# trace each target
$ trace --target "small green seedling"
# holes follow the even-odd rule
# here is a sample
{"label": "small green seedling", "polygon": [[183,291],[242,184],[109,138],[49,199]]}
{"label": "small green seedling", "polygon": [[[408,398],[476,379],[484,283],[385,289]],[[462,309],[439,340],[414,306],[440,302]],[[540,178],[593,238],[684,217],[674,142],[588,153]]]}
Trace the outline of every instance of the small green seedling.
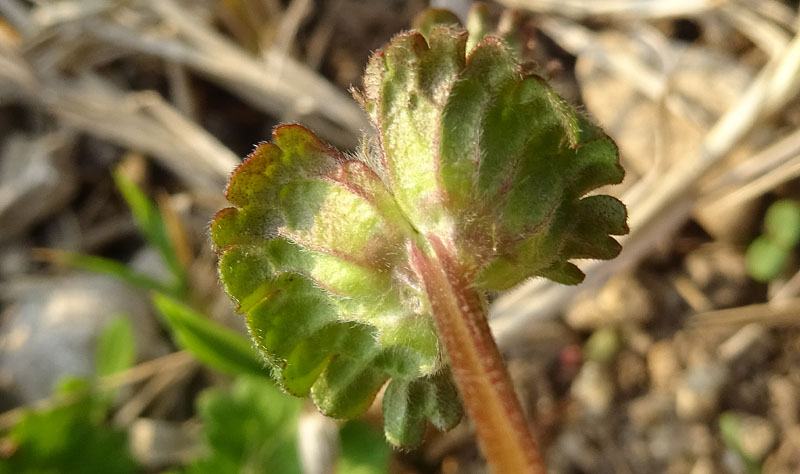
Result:
{"label": "small green seedling", "polygon": [[[207,389],[199,395],[197,404],[198,416],[203,425],[204,450],[202,455],[179,470],[170,471],[170,474],[224,474],[259,473],[303,474],[299,454],[298,421],[303,405],[301,400],[285,396],[269,378],[253,376],[238,376],[230,387]],[[382,474],[388,471],[390,452],[379,430],[355,419],[344,425],[340,431],[340,450],[335,472],[339,474]]]}
{"label": "small green seedling", "polygon": [[[401,33],[369,59],[362,90],[352,91],[372,123],[356,156],[335,150],[300,125],[282,125],[275,130],[272,143],[261,144],[233,173],[226,194],[232,206],[219,212],[210,226],[224,286],[240,312],[245,313],[249,331],[283,389],[299,397],[309,395],[323,413],[338,418],[352,418],[365,411],[382,387],[385,435],[390,442],[405,447],[420,443],[427,421],[443,431],[452,427],[462,418],[461,400],[473,420],[485,455],[495,472],[523,473],[544,472],[544,466],[487,323],[487,293],[509,289],[531,277],[545,277],[566,284],[579,284],[584,274],[569,260],[582,258],[611,259],[621,250],[612,236],[627,233],[625,205],[610,195],[585,195],[598,187],[621,182],[623,175],[615,144],[596,126],[573,110],[544,80],[519,64],[505,41],[482,30],[472,35],[457,25],[453,16],[432,10],[418,22],[422,30]],[[471,18],[468,25],[486,25]]]}
{"label": "small green seedling", "polygon": [[746,256],[748,274],[757,281],[768,282],[775,279],[785,270],[795,248],[800,241],[800,205],[797,201],[785,199],[778,201],[771,205],[767,211],[764,222],[764,234],[756,238],[748,248]]}
{"label": "small green seedling", "polygon": [[156,279],[144,273],[136,271],[129,266],[113,259],[55,249],[36,249],[39,257],[57,264],[106,275],[138,288],[165,294],[177,299],[186,299],[188,295],[188,281],[184,266],[181,262],[174,245],[170,238],[163,214],[156,203],[150,200],[136,184],[122,173],[118,171],[112,174],[116,185],[132,214],[135,224],[152,248],[157,251],[169,271],[166,281]]}
{"label": "small green seedling", "polygon": [[755,459],[749,454],[742,444],[743,434],[747,428],[744,424],[741,415],[733,412],[725,412],[720,415],[718,422],[721,436],[726,446],[736,454],[743,465],[744,469],[747,474],[761,474],[762,470],[762,459]]}
{"label": "small green seedling", "polygon": [[[0,474],[30,474],[53,473],[75,474],[136,473],[138,469],[129,451],[126,434],[123,430],[107,425],[107,415],[116,395],[114,390],[101,390],[95,380],[74,377],[69,377],[59,383],[52,406],[39,410],[28,410],[14,426],[0,437]],[[109,324],[99,337],[95,361],[95,377],[104,377],[124,371],[133,365],[135,358],[135,346],[131,324],[126,316],[116,316]]]}

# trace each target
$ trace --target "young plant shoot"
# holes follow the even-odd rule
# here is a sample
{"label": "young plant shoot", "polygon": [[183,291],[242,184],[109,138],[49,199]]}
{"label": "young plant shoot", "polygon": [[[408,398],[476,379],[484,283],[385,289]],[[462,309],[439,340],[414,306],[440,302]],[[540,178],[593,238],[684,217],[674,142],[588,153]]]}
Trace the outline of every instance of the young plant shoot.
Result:
{"label": "young plant shoot", "polygon": [[570,259],[611,259],[621,250],[612,236],[627,233],[625,205],[611,196],[585,194],[601,186],[618,183],[624,178],[614,143],[600,129],[570,107],[543,79],[525,71],[503,39],[480,32],[471,35],[454,23],[453,17],[436,10],[425,17],[422,30],[400,34],[370,58],[361,90],[353,93],[372,122],[356,157],[337,151],[299,125],[282,125],[275,130],[272,143],[261,144],[233,173],[226,194],[232,206],[219,212],[211,226],[222,282],[240,312],[245,313],[250,333],[284,390],[298,396],[310,395],[320,411],[335,418],[352,418],[364,412],[384,385],[383,410],[386,438],[395,445],[409,447],[420,442],[428,421],[442,431],[454,427],[462,417],[462,404],[473,421],[485,456],[495,473],[542,473],[544,466],[487,323],[487,293],[509,289],[532,277],[545,277],[566,284],[578,284],[584,276]]}

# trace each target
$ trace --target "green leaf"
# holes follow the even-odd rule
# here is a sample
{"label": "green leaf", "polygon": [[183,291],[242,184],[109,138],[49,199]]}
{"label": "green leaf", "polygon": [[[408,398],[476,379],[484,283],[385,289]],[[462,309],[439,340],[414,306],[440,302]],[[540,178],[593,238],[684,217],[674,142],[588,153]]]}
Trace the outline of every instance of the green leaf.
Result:
{"label": "green leaf", "polygon": [[768,282],[780,276],[787,264],[790,257],[790,252],[784,247],[774,242],[770,236],[762,235],[755,239],[750,245],[747,250],[746,257],[747,271],[750,276],[756,280],[763,282]]}
{"label": "green leaf", "polygon": [[218,213],[210,229],[218,254],[220,276],[229,295],[246,317],[251,333],[284,389],[296,395],[310,394],[322,413],[350,419],[365,410],[388,379],[383,414],[388,440],[404,446],[418,444],[428,420],[440,429],[449,429],[461,419],[461,409],[434,325],[430,303],[410,249],[416,249],[434,259],[430,241],[442,241],[474,286],[484,292],[511,288],[528,278],[542,276],[573,285],[584,278],[572,259],[614,257],[621,249],[613,236],[627,233],[625,206],[613,197],[585,194],[599,187],[620,182],[623,176],[614,142],[560,98],[542,78],[526,73],[502,39],[487,34],[467,53],[468,32],[440,24],[454,21],[451,16],[436,11],[421,19],[426,33],[402,33],[371,57],[364,77],[364,90],[355,93],[374,127],[364,135],[360,155],[350,156],[333,149],[300,125],[283,125],[274,130],[273,142],[260,145],[233,173],[225,195],[233,206]]}
{"label": "green leaf", "polygon": [[730,412],[726,412],[720,415],[719,420],[720,433],[725,444],[739,456],[743,463],[747,474],[758,474],[762,473],[761,464],[758,460],[748,457],[743,450],[740,441],[742,426],[741,420],[737,414]]}
{"label": "green leaf", "polygon": [[13,447],[11,456],[0,458],[0,474],[99,474],[113,473],[118,474],[134,473],[138,470],[128,450],[125,432],[107,426],[105,420],[105,402],[72,383],[72,393],[78,393],[78,401],[43,411],[34,411],[27,413],[2,442]]}
{"label": "green leaf", "polygon": [[297,445],[297,421],[302,405],[302,401],[283,395],[270,380],[264,378],[238,377],[231,389],[209,389],[202,393],[198,402],[199,416],[204,425],[204,431],[209,454],[186,467],[187,474],[213,474],[270,473],[301,474]]}
{"label": "green leaf", "polygon": [[265,377],[269,377],[269,372],[251,343],[244,337],[220,325],[197,313],[190,308],[176,300],[161,294],[156,294],[153,298],[154,305],[163,316],[177,343],[205,364],[223,372],[235,375],[240,374],[250,374]]}
{"label": "green leaf", "polygon": [[128,369],[134,365],[136,354],[136,348],[133,333],[133,329],[129,319],[123,315],[118,315],[113,318],[100,335],[97,345],[95,357],[96,373],[99,377],[107,376]]}
{"label": "green leaf", "polygon": [[615,329],[608,327],[596,329],[586,342],[582,351],[585,359],[595,361],[604,364],[610,363],[619,351],[621,344],[621,340],[620,336]]}
{"label": "green leaf", "polygon": [[178,295],[177,291],[172,285],[167,285],[141,273],[137,272],[128,266],[117,261],[105,258],[55,249],[38,249],[37,251],[43,258],[56,264],[84,270],[91,272],[110,276],[130,285],[145,290],[151,290],[172,295]]}
{"label": "green leaf", "polygon": [[776,244],[788,250],[791,249],[800,242],[800,203],[793,200],[784,199],[776,202],[768,208],[765,218],[765,235],[769,236]]}
{"label": "green leaf", "polygon": [[382,474],[389,471],[388,467],[391,456],[391,450],[385,441],[382,433],[361,420],[352,420],[345,424],[339,432],[340,440],[340,455],[336,472],[340,474]]}
{"label": "green leaf", "polygon": [[421,440],[425,430],[427,418],[437,428],[444,431],[456,425],[461,419],[462,409],[456,388],[447,373],[440,373],[427,378],[408,381],[396,379],[388,386],[383,399],[384,427],[387,440],[396,445],[409,447],[417,445]]}
{"label": "green leaf", "polygon": [[392,376],[401,384],[436,373],[445,373],[427,304],[419,286],[408,280],[413,272],[397,248],[403,245],[403,236],[413,233],[379,175],[365,164],[329,148],[307,130],[295,125],[277,128],[274,143],[260,146],[236,172],[228,191],[228,199],[241,207],[221,211],[211,226],[215,245],[223,251],[218,266],[227,290],[242,311],[246,311],[250,332],[284,388],[295,395],[310,395],[325,414],[342,418],[354,417],[366,410],[383,384]]}
{"label": "green leaf", "polygon": [[113,176],[117,187],[125,200],[133,215],[136,224],[148,242],[161,256],[174,277],[177,286],[181,289],[185,287],[185,272],[171,241],[162,216],[158,208],[136,185],[133,181],[120,172],[115,172]]}

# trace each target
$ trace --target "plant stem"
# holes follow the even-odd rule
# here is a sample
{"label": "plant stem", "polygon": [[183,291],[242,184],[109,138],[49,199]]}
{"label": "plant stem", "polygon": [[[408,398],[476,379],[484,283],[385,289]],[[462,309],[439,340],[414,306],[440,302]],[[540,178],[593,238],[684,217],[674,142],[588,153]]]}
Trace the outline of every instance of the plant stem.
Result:
{"label": "plant stem", "polygon": [[423,282],[431,304],[438,331],[451,365],[453,376],[467,411],[474,422],[481,447],[494,474],[545,474],[546,470],[538,446],[529,429],[520,404],[516,397],[507,369],[491,333],[487,320],[487,307],[483,297],[470,282],[468,272],[452,257],[450,252],[438,238],[429,235],[428,241],[435,255],[428,255],[416,247],[412,249],[412,261]]}

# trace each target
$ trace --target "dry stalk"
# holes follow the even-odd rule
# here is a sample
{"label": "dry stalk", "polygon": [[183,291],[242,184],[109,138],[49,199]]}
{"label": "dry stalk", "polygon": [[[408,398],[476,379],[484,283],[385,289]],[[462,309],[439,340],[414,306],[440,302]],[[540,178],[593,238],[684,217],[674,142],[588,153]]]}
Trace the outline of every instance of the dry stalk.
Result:
{"label": "dry stalk", "polygon": [[620,19],[648,19],[691,16],[713,9],[724,3],[726,0],[674,0],[667,2],[656,0],[500,0],[500,3],[510,8],[528,9],[535,12],[560,15],[577,19],[595,16],[608,16]]}
{"label": "dry stalk", "polygon": [[[97,387],[101,390],[112,390],[131,385],[163,373],[183,372],[196,364],[194,357],[184,351],[179,351],[154,359],[144,362],[124,371],[104,377],[99,382]],[[43,410],[72,403],[77,397],[75,393],[65,396],[55,395],[26,406],[18,407],[0,414],[0,431],[5,431],[17,423],[22,416],[30,410]]]}

